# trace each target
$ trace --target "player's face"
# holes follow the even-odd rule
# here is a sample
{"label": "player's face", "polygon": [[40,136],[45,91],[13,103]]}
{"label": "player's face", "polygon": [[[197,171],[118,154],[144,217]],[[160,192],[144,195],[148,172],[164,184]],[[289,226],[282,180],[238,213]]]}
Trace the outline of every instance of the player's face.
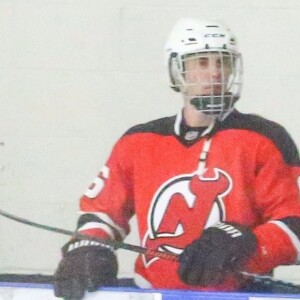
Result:
{"label": "player's face", "polygon": [[218,52],[208,52],[204,53],[191,54],[186,57],[184,61],[184,76],[187,87],[186,92],[187,96],[204,95],[218,95],[225,94],[227,90],[227,85],[229,77],[232,73],[233,67],[233,62],[232,58],[228,53]]}

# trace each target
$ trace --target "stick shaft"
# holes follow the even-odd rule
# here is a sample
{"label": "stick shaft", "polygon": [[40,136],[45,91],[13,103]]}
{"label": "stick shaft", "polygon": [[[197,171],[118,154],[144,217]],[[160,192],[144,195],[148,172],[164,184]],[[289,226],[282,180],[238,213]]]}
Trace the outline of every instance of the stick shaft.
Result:
{"label": "stick shaft", "polygon": [[[160,251],[146,248],[139,246],[117,241],[103,239],[96,237],[95,238],[87,235],[60,228],[42,224],[38,223],[16,216],[5,211],[0,208],[0,215],[17,222],[41,229],[53,232],[58,233],[72,237],[76,237],[80,239],[86,239],[93,240],[105,246],[109,246],[115,249],[123,249],[135,252],[137,253],[155,256],[164,259],[174,261],[178,261],[178,256],[175,254]],[[279,293],[300,294],[300,286],[292,283],[279,280],[275,280],[269,276],[263,276],[255,274],[243,272],[239,272],[238,274],[246,279],[251,280],[255,283],[261,284],[271,289],[275,292]]]}
{"label": "stick shaft", "polygon": [[[145,248],[140,246],[130,244],[118,241],[103,239],[96,237],[92,237],[93,240],[97,242],[106,246],[110,246],[116,249],[123,249],[134,252],[142,254],[151,255],[165,259],[170,260],[177,261],[177,255],[170,253],[166,253],[161,251],[150,249]],[[42,224],[31,221],[11,214],[1,209],[0,210],[0,215],[15,221],[31,226],[41,229],[58,233],[72,237],[76,237],[80,239],[91,239],[91,236],[60,228]]]}

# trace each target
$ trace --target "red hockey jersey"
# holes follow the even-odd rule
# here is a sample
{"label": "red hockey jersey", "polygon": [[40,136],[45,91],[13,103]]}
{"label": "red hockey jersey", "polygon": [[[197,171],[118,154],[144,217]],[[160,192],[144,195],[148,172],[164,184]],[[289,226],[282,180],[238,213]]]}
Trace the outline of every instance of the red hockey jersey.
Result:
{"label": "red hockey jersey", "polygon": [[[280,125],[257,116],[244,114],[234,111],[224,122],[217,122],[214,127],[205,129],[187,127],[181,115],[164,118],[133,127],[122,136],[116,144],[107,163],[81,200],[80,206],[82,215],[78,225],[78,231],[92,235],[121,240],[131,231],[128,224],[131,217],[136,214],[141,245],[148,248],[180,254],[185,246],[201,235],[202,230],[220,221],[238,223],[252,227],[258,241],[258,250],[245,267],[245,271],[257,273],[265,273],[282,264],[292,264],[300,259],[300,203],[299,190],[300,164],[296,146],[285,130]],[[240,284],[237,277],[229,277],[220,285],[202,288],[183,284],[177,275],[178,263],[141,254],[137,259],[135,268],[137,284],[142,287],[208,290],[237,290]]]}

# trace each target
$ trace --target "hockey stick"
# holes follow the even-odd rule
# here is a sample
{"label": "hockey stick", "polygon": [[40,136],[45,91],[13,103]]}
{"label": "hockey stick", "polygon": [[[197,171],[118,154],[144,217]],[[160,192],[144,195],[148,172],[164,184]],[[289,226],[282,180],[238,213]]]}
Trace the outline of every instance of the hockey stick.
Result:
{"label": "hockey stick", "polygon": [[174,254],[146,248],[139,246],[113,240],[102,239],[98,237],[92,237],[87,235],[72,231],[64,229],[42,224],[34,222],[24,218],[19,217],[15,215],[9,213],[1,209],[0,210],[0,215],[15,221],[21,223],[34,227],[45,230],[58,233],[76,238],[92,240],[100,244],[102,247],[115,249],[122,249],[131,251],[142,254],[155,256],[164,259],[176,261],[178,260],[178,256]]}
{"label": "hockey stick", "polygon": [[[106,248],[115,249],[113,250],[122,249],[127,250],[142,254],[155,256],[164,259],[172,261],[178,261],[178,255],[168,252],[164,252],[118,241],[102,239],[97,237],[91,237],[87,235],[60,228],[42,224],[31,221],[27,219],[16,216],[5,211],[0,208],[0,215],[17,222],[41,229],[73,237],[75,238],[92,240],[98,243],[102,246]],[[262,292],[268,290],[275,293],[296,294],[300,294],[300,286],[292,283],[279,280],[275,280],[269,276],[263,276],[255,274],[244,272],[239,272],[239,275],[247,281],[251,280],[252,286],[252,291]],[[250,287],[249,290],[250,293]]]}

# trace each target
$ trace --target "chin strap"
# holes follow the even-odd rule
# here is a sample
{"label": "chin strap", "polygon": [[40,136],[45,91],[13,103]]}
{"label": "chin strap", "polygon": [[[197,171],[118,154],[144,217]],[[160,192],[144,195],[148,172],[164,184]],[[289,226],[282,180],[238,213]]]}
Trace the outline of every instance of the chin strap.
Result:
{"label": "chin strap", "polygon": [[229,113],[233,110],[234,104],[238,101],[239,97],[238,96],[234,96],[231,94],[227,94],[229,95],[213,95],[197,96],[191,99],[190,102],[196,109],[208,115],[217,116],[219,120],[224,120],[228,114]]}

